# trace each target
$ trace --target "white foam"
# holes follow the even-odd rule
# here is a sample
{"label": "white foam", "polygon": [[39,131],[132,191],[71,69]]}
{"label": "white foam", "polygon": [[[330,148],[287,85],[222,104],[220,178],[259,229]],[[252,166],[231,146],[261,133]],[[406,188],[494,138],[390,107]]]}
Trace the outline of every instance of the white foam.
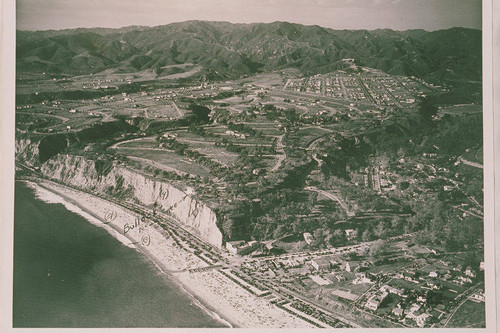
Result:
{"label": "white foam", "polygon": [[100,220],[87,213],[77,206],[69,202],[67,202],[64,198],[57,194],[39,186],[35,183],[31,182],[26,182],[27,185],[34,190],[35,196],[38,199],[47,203],[56,204],[63,204],[66,209],[81,216],[87,220],[92,224],[104,229],[115,238],[127,247],[136,249],[136,246],[132,244],[131,240],[117,231],[111,227],[105,224]]}
{"label": "white foam", "polygon": [[[79,207],[67,201],[61,196],[51,191],[44,188],[33,182],[25,181],[28,186],[33,189],[36,198],[47,203],[56,204],[63,204],[66,209],[81,216],[93,224],[104,229],[123,244],[131,248],[138,249],[135,245],[131,244],[131,240],[114,229],[105,224],[100,220],[92,216],[84,211]],[[194,304],[207,314],[216,320],[229,327],[229,328],[233,328],[232,324],[223,318],[217,313],[213,311],[206,306],[193,294],[182,285],[176,278],[172,279],[181,290],[182,292],[190,297]],[[165,274],[165,271],[156,262],[151,256],[147,256],[160,272]]]}

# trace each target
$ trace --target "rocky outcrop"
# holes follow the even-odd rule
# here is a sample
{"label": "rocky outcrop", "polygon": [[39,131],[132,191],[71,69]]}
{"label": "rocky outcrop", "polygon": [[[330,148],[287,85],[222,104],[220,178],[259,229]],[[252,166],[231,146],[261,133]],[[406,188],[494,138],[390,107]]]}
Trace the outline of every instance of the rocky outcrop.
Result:
{"label": "rocky outcrop", "polygon": [[210,244],[220,248],[222,244],[222,234],[216,225],[217,219],[216,214],[205,204],[191,197],[185,192],[168,183],[142,174],[111,162],[107,165],[80,156],[60,154],[43,164],[40,170],[44,175],[84,189],[115,195],[130,200],[135,200],[146,206],[154,206],[158,209],[171,215],[185,225],[191,232]]}

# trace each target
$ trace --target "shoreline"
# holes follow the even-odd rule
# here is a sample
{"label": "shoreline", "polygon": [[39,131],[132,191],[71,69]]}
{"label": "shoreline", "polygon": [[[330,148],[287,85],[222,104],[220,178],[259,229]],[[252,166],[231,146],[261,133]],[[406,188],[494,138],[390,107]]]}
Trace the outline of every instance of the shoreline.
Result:
{"label": "shoreline", "polygon": [[[307,328],[312,326],[306,322],[281,310],[265,300],[252,295],[216,270],[212,270],[195,273],[188,272],[189,269],[206,267],[208,265],[187,249],[179,248],[174,242],[168,232],[164,230],[155,223],[144,224],[144,228],[131,229],[124,234],[125,225],[133,222],[138,214],[119,205],[88,193],[46,180],[33,179],[31,180],[21,180],[33,188],[38,199],[63,204],[67,209],[80,215],[93,224],[104,229],[124,245],[133,248],[145,255],[165,278],[172,282],[191,298],[196,306],[223,325],[233,328],[241,327],[278,328]],[[50,196],[57,196],[57,200]],[[143,241],[147,236],[147,242]]]}
{"label": "shoreline", "polygon": [[[29,187],[35,191],[35,195],[37,199],[49,203],[58,203],[63,204],[65,208],[81,216],[91,223],[106,230],[111,236],[119,241],[125,246],[132,248],[143,254],[146,259],[150,261],[163,276],[163,278],[168,280],[180,289],[186,295],[191,298],[194,304],[212,318],[229,328],[237,328],[237,326],[214,309],[206,305],[203,299],[194,294],[179,281],[178,277],[171,273],[170,270],[161,261],[155,260],[154,256],[141,245],[134,245],[135,239],[131,237],[121,234],[121,230],[115,225],[111,223],[106,223],[103,219],[87,208],[78,203],[73,199],[62,193],[52,188],[50,189],[36,181],[28,180],[17,180],[26,183]],[[40,190],[48,192],[52,195],[59,197],[59,200],[54,200],[55,198],[42,197]],[[89,215],[100,222],[100,224],[95,224],[77,210]],[[121,239],[117,239],[117,236],[121,236],[129,240],[131,244],[125,244]],[[71,209],[70,205],[78,209]],[[111,233],[108,227],[114,231]]]}

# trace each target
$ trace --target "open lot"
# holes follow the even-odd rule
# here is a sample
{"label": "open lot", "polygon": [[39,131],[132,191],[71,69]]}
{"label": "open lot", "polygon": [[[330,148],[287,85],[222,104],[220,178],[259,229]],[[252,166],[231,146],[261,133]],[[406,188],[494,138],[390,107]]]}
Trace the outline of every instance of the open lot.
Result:
{"label": "open lot", "polygon": [[209,172],[208,168],[197,163],[185,157],[180,156],[172,152],[159,148],[152,150],[141,148],[131,148],[119,147],[117,149],[117,153],[127,156],[137,157],[155,162],[179,171],[202,177],[208,176]]}
{"label": "open lot", "polygon": [[473,328],[478,328],[485,327],[485,308],[484,303],[476,303],[472,301],[467,300],[455,313],[451,319],[448,323],[447,327]]}

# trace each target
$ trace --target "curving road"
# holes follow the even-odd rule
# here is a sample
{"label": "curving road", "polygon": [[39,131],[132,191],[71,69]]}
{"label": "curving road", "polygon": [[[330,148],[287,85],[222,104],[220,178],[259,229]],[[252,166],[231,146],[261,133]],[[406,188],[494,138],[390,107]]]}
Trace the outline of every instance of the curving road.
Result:
{"label": "curving road", "polygon": [[282,142],[283,142],[284,134],[283,134],[279,136],[277,141],[276,150],[282,154],[275,156],[277,157],[277,161],[275,165],[271,168],[270,172],[274,172],[278,170],[282,163],[285,159],[286,158],[286,154],[284,150],[284,146]]}
{"label": "curving road", "polygon": [[346,213],[348,217],[352,217],[355,216],[355,213],[349,210],[348,206],[346,205],[344,201],[335,195],[333,194],[317,188],[313,186],[308,186],[303,189],[310,191],[313,191],[319,193],[333,201],[337,201],[339,203]]}

